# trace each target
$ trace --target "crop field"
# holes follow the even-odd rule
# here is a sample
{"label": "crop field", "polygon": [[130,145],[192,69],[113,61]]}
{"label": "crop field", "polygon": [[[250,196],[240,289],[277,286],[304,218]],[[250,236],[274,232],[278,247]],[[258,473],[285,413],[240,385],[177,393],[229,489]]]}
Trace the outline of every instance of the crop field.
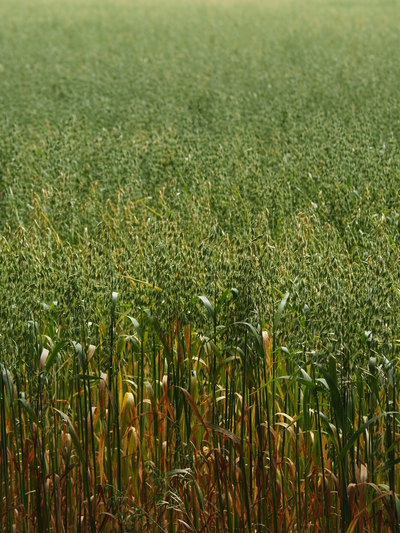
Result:
{"label": "crop field", "polygon": [[7,532],[293,532],[400,532],[400,325],[400,91],[400,2],[385,0],[2,0],[0,12],[0,530]]}

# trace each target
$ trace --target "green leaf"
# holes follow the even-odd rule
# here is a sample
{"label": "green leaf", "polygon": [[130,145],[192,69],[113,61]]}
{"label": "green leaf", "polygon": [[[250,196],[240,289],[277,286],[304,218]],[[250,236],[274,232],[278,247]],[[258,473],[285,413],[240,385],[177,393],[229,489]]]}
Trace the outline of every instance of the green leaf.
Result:
{"label": "green leaf", "polygon": [[142,340],[142,329],[137,319],[133,317],[128,315],[127,317],[131,322],[135,329],[140,340]]}
{"label": "green leaf", "polygon": [[48,372],[55,361],[58,354],[68,343],[67,341],[59,341],[54,347],[49,355],[46,360],[45,366],[45,370]]}
{"label": "green leaf", "polygon": [[8,405],[11,406],[13,402],[14,398],[14,387],[12,378],[11,374],[8,369],[7,370],[3,364],[1,367],[2,375],[2,379],[4,384],[7,401]]}
{"label": "green leaf", "polygon": [[336,373],[332,374],[332,373],[321,366],[319,368],[325,379],[330,393],[331,403],[332,406],[336,412],[337,416],[338,416],[338,420],[343,420],[343,415],[344,409],[341,397],[339,390],[337,386]]}
{"label": "green leaf", "polygon": [[209,315],[213,321],[214,323],[216,320],[216,316],[213,308],[210,302],[206,296],[198,296],[199,300],[203,303]]}
{"label": "green leaf", "polygon": [[262,338],[261,334],[259,334],[252,324],[248,323],[249,322],[239,321],[241,322],[236,322],[232,325],[242,325],[246,327],[250,332],[254,338],[255,339],[258,351],[261,357],[264,357],[264,351]]}
{"label": "green leaf", "polygon": [[289,292],[286,292],[279,305],[274,319],[274,329],[275,331],[278,327],[280,323],[282,315],[287,303],[289,296]]}
{"label": "green leaf", "polygon": [[347,442],[343,448],[337,459],[338,462],[342,461],[346,454],[354,443],[358,438],[369,426],[373,424],[378,420],[383,417],[398,414],[398,411],[394,411],[388,412],[381,413],[373,417],[361,426],[352,436]]}

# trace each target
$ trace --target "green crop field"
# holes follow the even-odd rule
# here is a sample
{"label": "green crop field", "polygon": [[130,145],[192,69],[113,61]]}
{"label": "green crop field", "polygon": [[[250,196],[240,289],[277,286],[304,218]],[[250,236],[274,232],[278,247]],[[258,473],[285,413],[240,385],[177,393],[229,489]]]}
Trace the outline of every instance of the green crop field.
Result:
{"label": "green crop field", "polygon": [[400,216],[400,2],[391,0],[2,0],[0,12],[0,530],[21,532],[46,531],[280,532],[293,531],[360,532],[400,531],[400,414],[399,410],[400,282],[399,272]]}

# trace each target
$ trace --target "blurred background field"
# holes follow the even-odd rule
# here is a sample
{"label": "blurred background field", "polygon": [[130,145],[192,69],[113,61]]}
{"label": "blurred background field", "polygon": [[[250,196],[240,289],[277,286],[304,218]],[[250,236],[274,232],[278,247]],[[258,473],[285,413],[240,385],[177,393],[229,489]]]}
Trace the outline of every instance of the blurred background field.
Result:
{"label": "blurred background field", "polygon": [[[162,313],[189,312],[193,295],[214,292],[214,284],[250,293],[248,314],[258,309],[266,318],[278,294],[291,291],[291,304],[297,311],[307,304],[318,330],[335,331],[341,314],[350,308],[353,321],[340,321],[356,339],[386,312],[386,292],[397,276],[399,225],[399,55],[399,10],[396,3],[303,2],[31,2],[3,2],[0,8],[2,58],[0,93],[1,116],[0,154],[1,170],[1,313],[3,325],[13,315],[15,328],[43,304],[56,300],[67,315],[73,302],[84,300],[95,317],[102,312],[105,292],[120,289],[133,309],[141,300],[154,301]],[[163,288],[162,296],[141,284],[134,289],[124,273]]]}

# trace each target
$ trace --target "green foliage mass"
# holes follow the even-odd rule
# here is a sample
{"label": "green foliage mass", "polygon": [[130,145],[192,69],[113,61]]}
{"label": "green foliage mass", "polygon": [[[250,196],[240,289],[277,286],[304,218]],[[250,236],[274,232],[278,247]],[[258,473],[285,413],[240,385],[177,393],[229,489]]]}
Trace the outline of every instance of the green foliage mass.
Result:
{"label": "green foliage mass", "polygon": [[5,531],[95,530],[164,531],[262,531],[399,531],[399,381],[400,99],[400,2],[384,0],[2,0],[0,8],[0,527]]}
{"label": "green foliage mass", "polygon": [[0,4],[0,319],[4,353],[19,339],[26,321],[45,312],[42,307],[57,300],[58,320],[70,338],[80,326],[77,314],[95,322],[105,316],[111,289],[119,292],[127,310],[150,305],[164,323],[177,313],[202,325],[196,295],[207,294],[213,302],[225,288],[238,288],[238,318],[270,323],[283,293],[290,292],[286,322],[294,349],[307,344],[323,353],[346,349],[355,356],[362,355],[365,329],[383,341],[390,338],[393,318],[398,316],[399,201],[399,143],[400,13],[398,2],[258,1],[182,1],[72,0],[68,2],[17,0]]}

